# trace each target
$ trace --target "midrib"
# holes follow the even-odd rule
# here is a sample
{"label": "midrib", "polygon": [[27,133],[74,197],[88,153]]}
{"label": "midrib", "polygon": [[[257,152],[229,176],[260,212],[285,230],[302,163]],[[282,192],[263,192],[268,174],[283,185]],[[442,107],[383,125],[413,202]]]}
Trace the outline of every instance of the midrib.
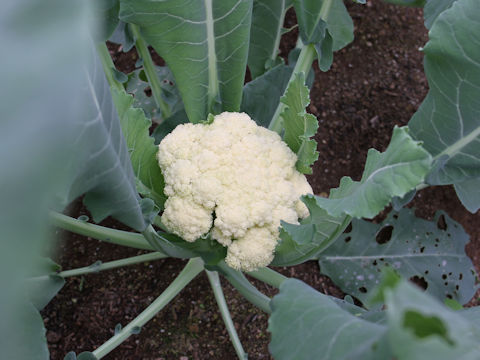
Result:
{"label": "midrib", "polygon": [[213,108],[214,102],[219,90],[218,88],[217,67],[217,63],[215,47],[214,21],[213,17],[212,4],[212,0],[204,0],[204,4],[206,12],[207,43],[208,49],[208,109],[209,113]]}
{"label": "midrib", "polygon": [[445,149],[440,153],[436,155],[434,159],[437,159],[444,155],[448,155],[450,158],[454,156],[458,153],[466,146],[471,142],[475,140],[479,135],[480,137],[480,127],[477,127],[477,128],[465,137],[462,138]]}

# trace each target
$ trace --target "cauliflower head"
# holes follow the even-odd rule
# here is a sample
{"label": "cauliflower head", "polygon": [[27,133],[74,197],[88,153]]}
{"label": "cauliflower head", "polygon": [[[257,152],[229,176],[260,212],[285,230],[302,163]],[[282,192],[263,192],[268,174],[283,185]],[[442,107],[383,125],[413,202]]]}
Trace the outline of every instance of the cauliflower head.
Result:
{"label": "cauliflower head", "polygon": [[212,238],[228,248],[225,260],[228,265],[236,270],[249,271],[266,266],[273,260],[274,252],[279,236],[280,220],[297,224],[299,219],[309,216],[308,208],[299,200],[301,195],[313,192],[304,175],[298,172],[295,167],[297,157],[276,133],[258,125],[245,113],[225,112],[216,116],[211,124],[187,124],[179,125],[161,141],[157,157],[166,183],[164,191],[168,197],[161,220],[168,230],[187,241],[192,242],[209,232]]}

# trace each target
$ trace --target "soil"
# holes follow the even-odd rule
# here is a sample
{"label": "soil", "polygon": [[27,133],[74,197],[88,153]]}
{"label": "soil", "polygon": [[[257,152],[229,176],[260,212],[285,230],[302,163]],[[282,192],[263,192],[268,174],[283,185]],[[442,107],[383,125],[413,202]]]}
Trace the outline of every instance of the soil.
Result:
{"label": "soil", "polygon": [[[347,175],[358,180],[362,173],[367,151],[371,146],[383,152],[389,142],[393,127],[405,125],[426,95],[428,87],[423,71],[421,48],[427,40],[427,33],[423,25],[422,10],[393,6],[376,0],[364,5],[350,3],[348,7],[355,24],[355,41],[346,48],[336,53],[331,71],[322,74],[315,65],[315,81],[311,94],[310,112],[318,116],[320,127],[316,137],[320,156],[309,179],[316,194],[327,194],[330,188],[338,186],[341,177]],[[52,360],[63,359],[66,353],[73,350],[78,353],[95,349],[113,335],[116,324],[126,325],[158,296],[181,270],[185,262],[177,259],[166,259],[66,280],[65,286],[43,312]],[[235,354],[220,316],[206,276],[202,273],[174,299],[169,305],[144,327],[139,335],[132,336],[104,359],[112,359],[236,359]],[[268,351],[269,334],[267,330],[268,317],[244,299],[227,283],[223,282],[225,295],[237,330],[250,359],[270,359]],[[480,216],[468,213],[457,199],[452,187],[438,187],[421,190],[411,205],[416,207],[419,216],[431,219],[436,209],[443,209],[455,220],[461,223],[472,238],[466,250],[480,271],[480,231],[475,225],[480,221]],[[109,261],[142,253],[142,251],[112,245],[58,230],[58,253],[54,257],[65,270],[88,265],[98,260]],[[276,269],[286,275],[299,278],[323,293],[341,297],[343,295],[327,277],[320,275],[317,262],[308,262],[299,266]],[[127,72],[133,70],[137,56],[135,52],[122,53],[117,45],[110,44],[110,48],[118,69]],[[294,30],[282,40],[281,55],[285,56],[295,43],[297,34]],[[88,215],[79,200],[69,211],[72,216]],[[262,283],[253,281],[260,290],[270,296],[276,294],[274,289]],[[102,225],[123,229],[122,225],[112,220],[106,220]],[[289,13],[285,22],[288,27],[295,23],[294,14]],[[156,53],[154,59],[162,64]]]}

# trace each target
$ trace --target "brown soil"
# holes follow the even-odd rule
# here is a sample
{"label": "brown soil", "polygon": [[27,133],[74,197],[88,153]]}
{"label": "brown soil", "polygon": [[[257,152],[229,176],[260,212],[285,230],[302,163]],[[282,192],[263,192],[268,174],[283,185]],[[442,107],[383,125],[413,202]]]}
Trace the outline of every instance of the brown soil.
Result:
{"label": "brown soil", "polygon": [[[427,83],[423,74],[422,55],[419,49],[428,39],[423,25],[422,10],[397,7],[375,0],[366,5],[350,4],[349,9],[355,24],[355,42],[336,54],[332,68],[328,73],[321,73],[316,68],[316,77],[311,96],[310,111],[318,117],[320,126],[316,139],[319,145],[320,156],[310,180],[316,194],[328,193],[329,189],[337,186],[341,177],[347,175],[357,179],[361,176],[367,151],[371,146],[381,151],[387,147],[394,125],[406,125],[427,92]],[[94,349],[112,336],[116,323],[126,325],[162,292],[179,272],[185,261],[167,259],[146,264],[138,265],[67,280],[66,285],[43,312],[52,360],[62,359],[72,349],[78,353]],[[202,274],[178,295],[169,306],[143,328],[139,335],[132,336],[104,359],[235,359],[235,354],[220,316],[206,276]],[[251,359],[270,359],[268,348],[267,316],[243,299],[230,285],[223,282],[225,295],[242,342]],[[431,217],[436,209],[442,209],[463,225],[472,238],[467,250],[479,271],[480,257],[480,233],[476,225],[480,219],[478,214],[472,215],[463,208],[450,187],[423,189],[413,202],[420,216]],[[119,247],[59,231],[60,238],[56,260],[66,269],[89,265],[98,260],[107,261],[140,254],[137,250]],[[338,296],[342,295],[329,279],[320,275],[317,263],[309,262],[295,267],[278,269],[286,275],[299,278],[322,292]],[[135,51],[126,54],[116,51],[113,56],[120,70],[131,71],[137,58]],[[294,46],[296,33],[292,33],[280,44],[283,56]],[[269,296],[276,292],[261,282],[253,282]],[[77,203],[71,209],[72,216],[82,215],[86,211]],[[123,226],[108,219],[102,225],[118,228]],[[295,20],[291,15],[287,20],[288,26]]]}

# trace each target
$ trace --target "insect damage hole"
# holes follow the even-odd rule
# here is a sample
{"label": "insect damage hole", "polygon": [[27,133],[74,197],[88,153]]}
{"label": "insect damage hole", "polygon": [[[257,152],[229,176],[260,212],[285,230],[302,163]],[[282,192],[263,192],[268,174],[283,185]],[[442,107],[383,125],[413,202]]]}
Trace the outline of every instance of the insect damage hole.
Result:
{"label": "insect damage hole", "polygon": [[384,244],[391,240],[393,230],[393,226],[389,225],[384,227],[377,233],[376,238],[376,242],[379,244]]}
{"label": "insect damage hole", "polygon": [[428,283],[425,279],[424,277],[420,277],[416,275],[411,277],[410,278],[409,280],[416,285],[424,290],[426,290],[428,287]]}
{"label": "insect damage hole", "polygon": [[151,97],[152,95],[152,91],[150,87],[146,87],[144,90],[144,92],[147,97]]}
{"label": "insect damage hole", "polygon": [[442,213],[442,215],[440,215],[437,221],[437,225],[438,229],[445,231],[447,228],[446,219],[445,221],[445,217]]}

